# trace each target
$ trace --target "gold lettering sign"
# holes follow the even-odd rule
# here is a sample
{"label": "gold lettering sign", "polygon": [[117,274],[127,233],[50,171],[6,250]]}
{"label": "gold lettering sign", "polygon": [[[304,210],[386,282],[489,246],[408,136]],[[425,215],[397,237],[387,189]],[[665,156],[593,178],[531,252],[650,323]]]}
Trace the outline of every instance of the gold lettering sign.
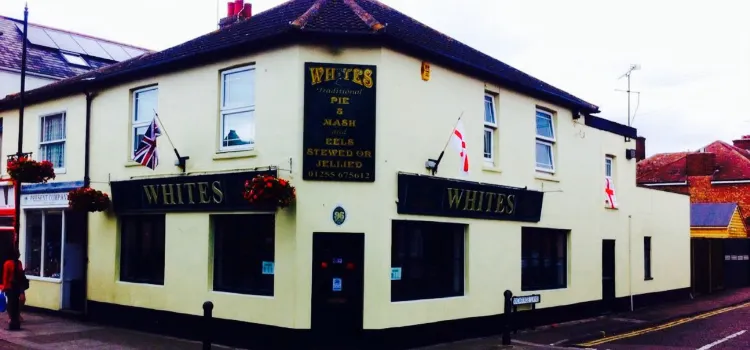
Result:
{"label": "gold lettering sign", "polygon": [[499,193],[453,188],[447,188],[448,201],[448,205],[450,209],[465,211],[480,211],[511,215],[515,214],[516,200],[516,196]]}
{"label": "gold lettering sign", "polygon": [[315,85],[340,79],[346,80],[367,88],[371,88],[375,85],[372,77],[373,73],[372,69],[367,68],[365,69],[351,67],[339,68],[318,66],[309,68],[311,79],[311,85]]}
{"label": "gold lettering sign", "polygon": [[[148,205],[169,205],[196,204],[195,199],[197,196],[200,204],[211,204],[209,203],[219,204],[223,203],[225,197],[220,180],[212,182],[186,183],[168,183],[142,186]],[[187,197],[187,203],[183,200]]]}

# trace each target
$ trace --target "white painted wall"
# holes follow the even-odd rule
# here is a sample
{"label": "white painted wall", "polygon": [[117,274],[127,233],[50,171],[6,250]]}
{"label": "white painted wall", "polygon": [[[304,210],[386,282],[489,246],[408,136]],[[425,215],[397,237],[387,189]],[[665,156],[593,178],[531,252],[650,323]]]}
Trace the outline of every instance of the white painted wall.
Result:
{"label": "white painted wall", "polygon": [[[0,70],[0,99],[1,99],[10,94],[16,93],[20,91],[20,73],[8,71]],[[27,90],[35,89],[53,82],[57,80],[27,75],[26,78],[26,84],[25,89]]]}

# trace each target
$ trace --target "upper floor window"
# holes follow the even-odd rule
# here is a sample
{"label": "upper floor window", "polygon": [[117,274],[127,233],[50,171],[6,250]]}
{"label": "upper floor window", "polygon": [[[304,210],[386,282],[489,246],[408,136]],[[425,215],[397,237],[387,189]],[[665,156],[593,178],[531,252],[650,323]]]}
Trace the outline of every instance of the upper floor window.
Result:
{"label": "upper floor window", "polygon": [[255,119],[254,115],[255,107],[255,66],[245,66],[221,72],[221,110],[220,123],[221,137],[219,149],[223,151],[253,149],[255,144]]}
{"label": "upper floor window", "polygon": [[606,156],[605,159],[605,176],[608,178],[612,179],[613,173],[614,161],[614,157],[610,156]]}
{"label": "upper floor window", "polygon": [[154,86],[133,91],[133,107],[132,128],[132,132],[131,159],[138,148],[150,124],[158,110],[158,87]]}
{"label": "upper floor window", "polygon": [[43,116],[42,115],[40,123],[41,127],[40,142],[40,160],[46,160],[52,162],[55,169],[64,169],[65,165],[66,122],[66,112],[52,114]]}
{"label": "upper floor window", "polygon": [[538,109],[537,108],[536,115],[536,170],[553,173],[555,171],[554,156],[554,149],[556,138],[554,127],[553,115],[551,113]]}
{"label": "upper floor window", "polygon": [[495,97],[491,94],[486,93],[484,100],[484,160],[489,163],[493,163],[495,156],[494,152],[495,142],[495,136],[497,129],[497,124],[495,112]]}
{"label": "upper floor window", "polygon": [[62,57],[66,60],[65,61],[73,65],[76,65],[85,67],[89,67],[89,65],[85,60],[85,59],[78,54],[74,53],[66,52],[61,52]]}

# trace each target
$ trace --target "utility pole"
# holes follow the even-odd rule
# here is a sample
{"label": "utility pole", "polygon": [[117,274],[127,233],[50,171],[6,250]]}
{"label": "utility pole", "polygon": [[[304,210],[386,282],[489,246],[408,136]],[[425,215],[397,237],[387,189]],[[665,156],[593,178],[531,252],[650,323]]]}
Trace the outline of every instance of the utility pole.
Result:
{"label": "utility pole", "polygon": [[[16,154],[7,157],[17,159],[31,155],[23,152],[23,129],[25,84],[26,75],[27,57],[28,17],[28,6],[26,3],[24,11],[24,23],[21,65],[21,88],[19,98],[19,113],[18,136],[18,148]],[[20,207],[21,205],[21,182],[18,180],[14,180],[14,228],[14,247],[19,250],[21,213]]]}
{"label": "utility pole", "polygon": [[[640,64],[631,64],[631,65],[627,72],[618,78],[618,80],[624,78],[622,77],[627,77],[627,90],[625,91],[616,89],[616,91],[625,92],[627,93],[628,100],[627,115],[627,125],[631,127],[631,93],[641,93],[637,92],[631,91],[631,76],[632,72],[636,70],[640,70],[641,68]],[[626,137],[626,142],[630,142],[630,139]]]}

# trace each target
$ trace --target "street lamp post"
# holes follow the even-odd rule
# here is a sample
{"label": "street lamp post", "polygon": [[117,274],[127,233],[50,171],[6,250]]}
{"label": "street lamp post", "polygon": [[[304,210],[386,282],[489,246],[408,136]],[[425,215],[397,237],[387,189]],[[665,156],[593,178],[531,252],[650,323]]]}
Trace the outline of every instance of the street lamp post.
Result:
{"label": "street lamp post", "polygon": [[[30,157],[32,153],[23,153],[23,137],[24,105],[25,84],[27,55],[28,17],[28,7],[26,4],[24,11],[24,23],[21,68],[21,88],[19,98],[19,113],[18,136],[18,146],[16,155],[8,155],[9,160],[18,160],[25,157]],[[20,234],[20,226],[21,218],[20,214],[21,190],[21,182],[14,179],[14,220],[14,245],[17,250],[19,248]]]}

